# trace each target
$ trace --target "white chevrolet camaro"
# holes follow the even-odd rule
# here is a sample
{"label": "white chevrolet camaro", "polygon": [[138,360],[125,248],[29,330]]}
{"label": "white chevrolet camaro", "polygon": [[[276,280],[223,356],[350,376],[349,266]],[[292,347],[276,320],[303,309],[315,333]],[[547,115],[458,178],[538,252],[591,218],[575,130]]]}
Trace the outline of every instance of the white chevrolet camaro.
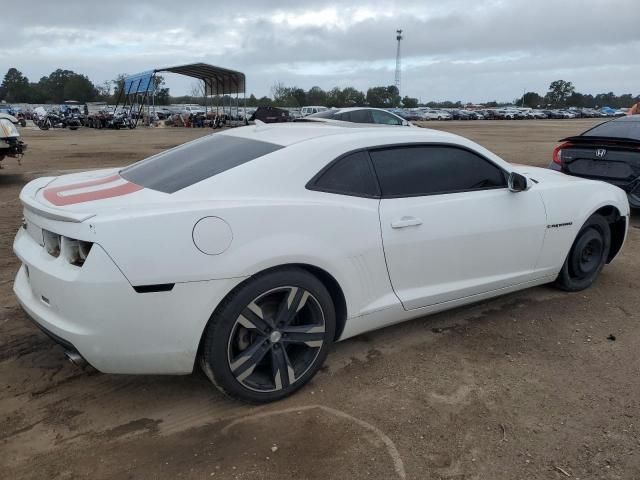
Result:
{"label": "white chevrolet camaro", "polygon": [[198,362],[210,379],[224,392],[247,401],[262,402],[283,398],[308,382],[318,370],[333,342],[388,325],[552,281],[572,292],[588,287],[621,249],[627,233],[629,206],[625,193],[618,187],[529,166],[514,166],[465,138],[437,131],[413,128],[347,128],[312,124],[250,126],[214,134],[180,146],[124,168],[36,179],[24,187],[20,197],[24,207],[24,222],[15,239],[14,250],[22,262],[13,288],[24,309],[43,330],[64,346],[72,359],[85,360],[102,372],[134,374],[188,374]]}

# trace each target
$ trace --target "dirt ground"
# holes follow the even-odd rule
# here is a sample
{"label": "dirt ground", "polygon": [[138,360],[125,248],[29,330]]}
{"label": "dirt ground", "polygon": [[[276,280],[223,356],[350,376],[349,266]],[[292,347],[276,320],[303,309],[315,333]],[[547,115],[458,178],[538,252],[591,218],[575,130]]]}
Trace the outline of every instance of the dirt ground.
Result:
{"label": "dirt ground", "polygon": [[[0,477],[8,479],[148,479],[365,479],[445,479],[470,480],[559,479],[640,479],[640,294],[640,218],[635,215],[623,253],[605,269],[595,287],[575,295],[541,287],[370,333],[335,345],[326,365],[311,384],[289,399],[266,406],[248,406],[224,398],[198,373],[182,377],[104,375],[69,365],[60,349],[31,324],[12,296],[12,280],[19,265],[10,248],[21,218],[18,191],[30,179],[55,172],[125,164],[209,132],[201,130],[167,129],[124,131],[23,131],[29,150],[20,167],[10,158],[0,176]],[[431,123],[427,125],[466,135],[513,162],[547,166],[556,140],[584,130],[593,120]]]}

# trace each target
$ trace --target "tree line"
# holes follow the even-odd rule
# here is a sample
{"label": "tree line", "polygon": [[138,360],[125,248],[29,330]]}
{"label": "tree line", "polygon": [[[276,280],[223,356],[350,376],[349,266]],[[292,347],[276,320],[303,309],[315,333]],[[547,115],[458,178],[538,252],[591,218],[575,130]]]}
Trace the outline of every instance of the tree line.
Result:
{"label": "tree line", "polygon": [[640,95],[633,96],[631,93],[617,95],[612,92],[605,93],[601,93],[594,95],[577,92],[572,82],[563,80],[556,80],[551,83],[547,92],[543,95],[533,92],[525,92],[522,97],[514,100],[514,104],[527,107],[536,108],[550,107],[555,108],[567,107],[598,108],[607,106],[613,108],[623,108],[630,107],[640,101]]}
{"label": "tree line", "polygon": [[[16,68],[9,68],[0,85],[0,101],[11,103],[45,103],[60,104],[67,100],[75,100],[81,103],[100,101],[115,103],[122,91],[126,74],[120,74],[115,79],[96,85],[87,76],[69,70],[59,69],[33,83]],[[401,97],[396,85],[370,87],[365,93],[353,87],[335,87],[327,91],[316,85],[307,90],[296,86],[290,87],[279,81],[271,87],[271,95],[259,98],[252,94],[247,97],[246,104],[253,107],[261,105],[288,107],[300,107],[308,105],[318,105],[332,107],[368,106],[383,108],[426,106],[436,108],[460,108],[465,105],[459,101],[427,102],[421,104],[417,98],[407,96]],[[516,105],[534,108],[582,107],[593,108],[607,106],[615,108],[628,107],[640,101],[640,95],[624,94],[618,96],[611,92],[593,95],[578,93],[571,81],[557,80],[551,83],[544,96],[532,91],[513,101]],[[205,103],[201,87],[194,87],[190,95],[172,97],[162,76],[155,75],[155,104],[166,105],[173,103]],[[230,96],[207,98],[207,104],[232,104],[236,100]],[[496,107],[510,103],[494,101],[483,103],[488,107]]]}

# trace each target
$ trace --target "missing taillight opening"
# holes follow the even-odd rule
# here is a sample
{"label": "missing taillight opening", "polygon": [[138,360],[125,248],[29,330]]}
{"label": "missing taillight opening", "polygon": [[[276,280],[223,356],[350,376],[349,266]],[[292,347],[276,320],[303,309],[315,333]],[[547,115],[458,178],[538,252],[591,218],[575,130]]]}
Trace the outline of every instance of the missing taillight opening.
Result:
{"label": "missing taillight opening", "polygon": [[54,257],[59,257],[61,253],[66,260],[71,264],[75,266],[82,266],[85,262],[91,250],[93,243],[62,236],[43,229],[43,235],[44,245],[47,252]]}
{"label": "missing taillight opening", "polygon": [[52,232],[43,229],[43,235],[44,245],[47,252],[54,257],[58,257],[60,255],[61,245],[61,236]]}
{"label": "missing taillight opening", "polygon": [[85,262],[88,256],[93,243],[65,237],[63,237],[63,251],[69,263],[75,266],[82,266]]}

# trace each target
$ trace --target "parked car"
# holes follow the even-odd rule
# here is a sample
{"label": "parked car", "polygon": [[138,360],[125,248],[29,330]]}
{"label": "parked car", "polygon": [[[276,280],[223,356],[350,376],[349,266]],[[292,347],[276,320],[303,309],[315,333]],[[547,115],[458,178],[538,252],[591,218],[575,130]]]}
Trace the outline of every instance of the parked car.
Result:
{"label": "parked car", "polygon": [[608,117],[610,117],[623,116],[624,114],[615,109],[608,107],[602,107],[600,110],[601,113]]}
{"label": "parked car", "polygon": [[348,126],[348,124],[365,124],[369,126],[375,125],[380,126],[411,126],[410,122],[395,114],[383,109],[364,107],[350,107],[348,108],[332,109],[310,115],[298,120],[302,122],[318,122],[331,123],[337,125]]}
{"label": "parked car", "polygon": [[[0,113],[0,168],[2,168],[2,161],[7,157],[17,158],[19,162],[27,147],[27,145],[21,140],[19,131],[16,127],[17,119],[6,113]],[[12,119],[16,120],[15,123]]]}
{"label": "parked car", "polygon": [[225,393],[253,403],[281,399],[305,385],[320,368],[333,342],[392,324],[548,282],[573,292],[589,287],[622,247],[630,211],[624,191],[606,183],[572,178],[545,169],[512,165],[470,140],[445,132],[415,128],[348,128],[293,123],[260,128],[242,127],[203,137],[126,167],[34,179],[20,193],[25,219],[12,247],[22,263],[13,286],[20,304],[42,329],[60,342],[76,362],[85,360],[102,372],[133,374],[189,374],[199,362],[207,376]]}
{"label": "parked car", "polygon": [[267,123],[279,123],[292,121],[291,120],[289,113],[286,109],[281,109],[276,107],[268,106],[259,106],[252,114],[249,120],[254,121],[258,120]]}
{"label": "parked car", "polygon": [[420,112],[424,117],[424,119],[429,120],[450,120],[454,117],[448,112],[441,110],[428,109],[420,110]]}
{"label": "parked car", "polygon": [[181,110],[182,114],[183,113],[194,115],[205,115],[207,110],[203,107],[199,105],[184,105]]}
{"label": "parked car", "polygon": [[306,106],[301,108],[300,115],[303,117],[321,112],[327,111],[328,109],[327,107],[321,106]]}
{"label": "parked car", "polygon": [[516,118],[516,112],[512,110],[504,109],[497,109],[493,111],[493,115],[495,119],[508,120],[512,120]]}
{"label": "parked car", "polygon": [[565,115],[561,112],[557,110],[544,110],[542,111],[546,114],[548,118],[553,119],[563,119]]}
{"label": "parked car", "polygon": [[561,139],[563,143],[554,148],[552,161],[548,167],[570,175],[605,181],[621,188],[627,193],[630,205],[635,208],[640,208],[640,116],[627,116],[602,123],[578,135]]}
{"label": "parked car", "polygon": [[408,121],[421,121],[425,120],[424,116],[418,111],[412,110],[399,110],[390,112]]}
{"label": "parked car", "polygon": [[452,119],[457,120],[475,120],[476,118],[473,112],[465,110],[452,110],[450,113],[452,117]]}

